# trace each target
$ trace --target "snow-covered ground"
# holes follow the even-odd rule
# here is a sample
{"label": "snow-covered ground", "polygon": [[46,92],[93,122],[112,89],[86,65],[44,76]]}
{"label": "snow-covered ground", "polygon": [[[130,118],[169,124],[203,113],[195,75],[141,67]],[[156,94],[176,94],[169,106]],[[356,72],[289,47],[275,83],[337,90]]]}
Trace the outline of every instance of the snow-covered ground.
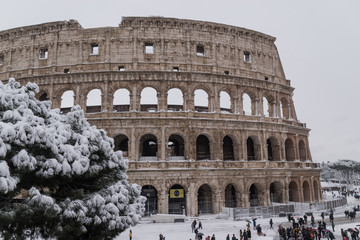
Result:
{"label": "snow-covered ground", "polygon": [[[203,236],[211,236],[215,234],[216,239],[226,240],[227,234],[230,234],[230,240],[234,233],[239,240],[240,229],[244,230],[246,228],[247,220],[238,221],[234,221],[231,219],[217,219],[217,215],[202,215],[196,218],[188,217],[184,223],[151,223],[145,218],[136,226],[128,229],[115,239],[118,240],[129,240],[129,230],[131,229],[133,233],[133,240],[155,240],[159,239],[159,234],[162,233],[166,238],[166,240],[187,240],[191,239],[194,240],[194,234],[191,230],[191,224],[194,219],[202,221],[203,229],[199,230],[206,235]],[[269,222],[270,218],[258,218],[256,223],[261,225],[264,234],[272,239],[278,239],[277,229],[279,224],[283,224],[287,226],[287,217],[273,217],[274,225],[274,229],[269,229]],[[359,205],[360,201],[352,197],[348,197],[348,205],[341,207],[335,209],[335,220],[344,217],[344,210],[352,210],[353,206]],[[360,214],[358,213],[354,222],[352,223],[347,223],[336,225],[334,234],[337,239],[341,239],[340,234],[341,229],[355,228],[357,224],[360,225]],[[316,222],[321,219],[320,215],[322,211],[313,211]],[[256,234],[256,230],[252,230],[252,240],[259,239]],[[328,221],[328,215],[324,218]]]}

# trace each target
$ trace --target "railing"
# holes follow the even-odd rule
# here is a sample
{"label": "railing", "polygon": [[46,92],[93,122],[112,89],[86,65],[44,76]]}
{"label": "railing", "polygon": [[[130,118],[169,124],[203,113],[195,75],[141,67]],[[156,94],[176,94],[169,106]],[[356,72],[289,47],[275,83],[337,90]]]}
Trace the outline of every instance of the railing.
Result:
{"label": "railing", "polygon": [[335,200],[325,201],[314,203],[310,203],[310,208],[312,209],[321,210],[325,210],[334,209],[336,207],[343,206],[347,204],[347,198],[345,197],[343,197]]}
{"label": "railing", "polygon": [[185,160],[185,156],[169,156],[168,159],[170,161],[175,161],[173,160],[178,161]]}
{"label": "railing", "polygon": [[157,156],[141,156],[140,159],[140,161],[157,161],[158,160]]}
{"label": "railing", "polygon": [[[294,212],[294,205],[287,205],[283,204],[285,205],[267,206],[258,206],[246,208],[230,208],[230,212],[232,210],[233,210],[234,221],[235,220],[239,220],[250,217],[257,216],[273,216],[277,215],[277,216],[281,213],[287,213]],[[229,211],[225,211],[229,209],[228,208],[224,208],[223,207],[222,212],[229,212]]]}

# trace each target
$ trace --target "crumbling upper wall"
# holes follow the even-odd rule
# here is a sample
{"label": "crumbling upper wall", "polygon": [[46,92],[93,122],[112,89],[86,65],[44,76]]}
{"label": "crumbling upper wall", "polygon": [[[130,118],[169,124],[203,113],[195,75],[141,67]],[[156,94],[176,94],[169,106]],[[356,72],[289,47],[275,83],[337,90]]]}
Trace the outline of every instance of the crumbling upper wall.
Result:
{"label": "crumbling upper wall", "polygon": [[[223,74],[247,78],[254,78],[284,85],[289,85],[284,73],[277,49],[274,43],[277,38],[248,29],[210,22],[157,17],[124,17],[119,27],[109,27],[85,29],[75,20],[56,22],[18,28],[0,32],[0,63],[0,79],[6,79],[10,77],[24,77],[34,75],[44,75],[61,73],[68,68],[70,72],[115,71],[121,66],[130,71],[171,71],[175,67],[181,71],[190,72],[209,72],[215,74]],[[155,51],[151,54],[146,54],[145,49],[145,44],[152,44]],[[95,44],[99,50],[97,54],[91,53],[91,49]],[[39,56],[45,49],[47,53],[46,59]],[[203,48],[203,54],[196,53],[199,46]],[[249,59],[245,60],[247,53]]]}

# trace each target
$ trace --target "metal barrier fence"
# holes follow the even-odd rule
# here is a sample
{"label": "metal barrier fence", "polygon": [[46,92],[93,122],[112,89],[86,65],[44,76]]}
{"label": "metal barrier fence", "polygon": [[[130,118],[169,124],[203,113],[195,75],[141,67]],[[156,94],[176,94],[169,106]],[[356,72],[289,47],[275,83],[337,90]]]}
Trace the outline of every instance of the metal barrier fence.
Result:
{"label": "metal barrier fence", "polygon": [[332,200],[328,201],[324,201],[316,203],[311,203],[309,204],[311,209],[322,210],[327,210],[334,209],[336,207],[343,206],[347,204],[347,199],[346,197],[342,197],[341,199]]}
{"label": "metal barrier fence", "polygon": [[240,220],[245,218],[257,216],[270,217],[273,215],[275,215],[279,216],[280,213],[287,213],[294,212],[294,205],[278,205],[274,206],[261,206],[245,208],[233,208],[234,220]]}

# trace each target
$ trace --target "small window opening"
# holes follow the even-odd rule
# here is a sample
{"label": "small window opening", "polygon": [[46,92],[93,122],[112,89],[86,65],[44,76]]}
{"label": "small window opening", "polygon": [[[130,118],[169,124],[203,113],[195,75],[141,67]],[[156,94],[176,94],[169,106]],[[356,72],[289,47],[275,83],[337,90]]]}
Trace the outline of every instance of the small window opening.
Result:
{"label": "small window opening", "polygon": [[180,71],[179,67],[173,67],[173,71],[175,72],[179,72]]}
{"label": "small window opening", "polygon": [[0,65],[3,65],[4,63],[4,55],[0,55]]}
{"label": "small window opening", "polygon": [[70,69],[64,69],[64,73],[70,73]]}
{"label": "small window opening", "polygon": [[92,44],[91,45],[91,49],[90,54],[93,55],[98,55],[99,53],[99,45],[95,43],[94,43]]}
{"label": "small window opening", "polygon": [[126,71],[125,66],[119,66],[118,69],[118,71],[125,71],[125,69]]}
{"label": "small window opening", "polygon": [[229,75],[230,74],[229,71],[224,71],[225,76],[226,75]]}
{"label": "small window opening", "polygon": [[265,81],[268,81],[269,78],[266,76],[265,77]]}
{"label": "small window opening", "polygon": [[40,49],[39,58],[42,59],[47,59],[48,57],[48,48],[42,48]]}
{"label": "small window opening", "polygon": [[152,43],[147,42],[149,43],[145,43],[145,54],[154,54],[154,44]]}
{"label": "small window opening", "polygon": [[197,45],[196,52],[197,50],[197,56],[205,56],[205,50],[203,45]]}
{"label": "small window opening", "polygon": [[244,62],[246,62],[250,63],[251,61],[251,57],[250,52],[244,52]]}

